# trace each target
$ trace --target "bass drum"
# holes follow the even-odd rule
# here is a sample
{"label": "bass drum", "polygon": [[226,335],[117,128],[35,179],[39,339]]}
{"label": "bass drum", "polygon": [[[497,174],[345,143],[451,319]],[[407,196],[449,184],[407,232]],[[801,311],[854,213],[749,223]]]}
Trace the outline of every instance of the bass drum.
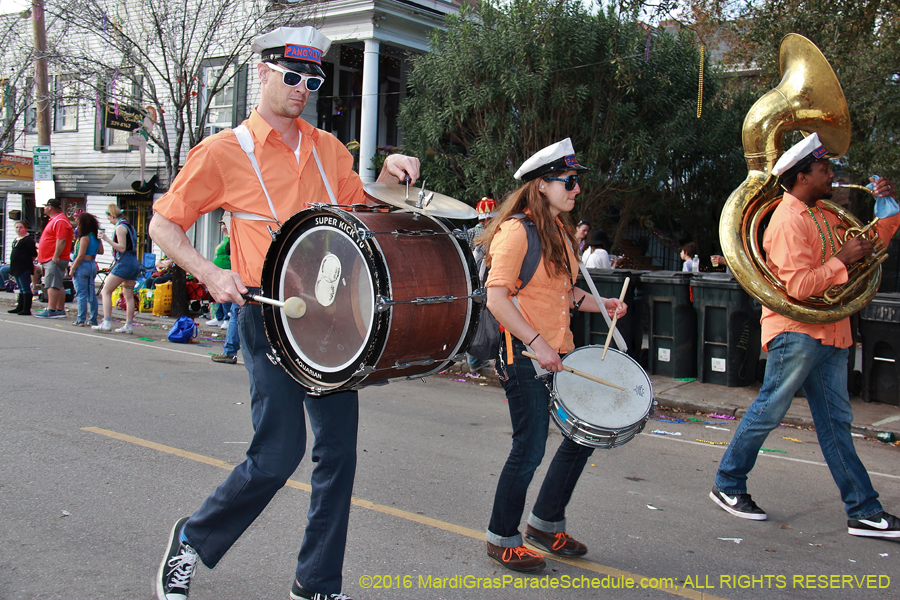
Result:
{"label": "bass drum", "polygon": [[564,435],[578,444],[594,448],[609,449],[625,444],[642,431],[656,405],[649,377],[636,360],[624,353],[609,347],[605,360],[601,360],[603,346],[585,346],[568,353],[563,359],[563,365],[589,374],[624,388],[619,390],[566,371],[559,372],[554,375],[550,406],[551,417]]}
{"label": "bass drum", "polygon": [[478,282],[474,261],[466,241],[455,236],[451,225],[444,219],[404,212],[352,212],[326,207],[315,207],[297,213],[282,226],[268,252],[263,267],[261,289],[264,296],[282,300],[295,296],[303,299],[308,307],[303,318],[289,319],[280,308],[262,304],[266,334],[273,349],[272,358],[312,394],[321,395],[399,379],[424,377],[450,366],[457,355],[465,351],[475,330],[482,303],[475,301]]}

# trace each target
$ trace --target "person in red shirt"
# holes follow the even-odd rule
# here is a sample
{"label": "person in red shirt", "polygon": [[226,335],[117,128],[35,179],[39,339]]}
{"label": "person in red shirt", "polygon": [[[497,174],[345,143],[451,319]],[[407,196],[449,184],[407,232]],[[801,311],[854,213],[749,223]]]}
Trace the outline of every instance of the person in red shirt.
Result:
{"label": "person in red shirt", "polygon": [[[747,492],[747,477],[768,434],[780,424],[799,388],[804,388],[822,453],[841,494],[848,520],[849,535],[900,540],[900,519],[884,511],[865,468],[857,454],[850,431],[852,415],[847,383],[849,346],[852,342],[850,319],[824,324],[801,323],[764,307],[761,320],[763,346],[769,353],[760,394],[747,410],[721,460],[710,498],[727,513],[749,520],[767,520],[767,516]],[[783,154],[771,170],[786,191],[767,226],[763,242],[768,267],[784,284],[788,295],[799,300],[821,294],[834,285],[848,282],[847,268],[874,251],[872,243],[860,236],[841,243],[837,233],[838,216],[823,209],[819,201],[831,197],[833,174],[827,152],[815,132]],[[892,208],[880,213],[880,200],[876,202],[877,228],[881,240],[889,240],[900,224],[895,201]],[[894,185],[890,180],[871,178],[876,196],[893,197]]]}
{"label": "person in red shirt", "polygon": [[[313,27],[282,27],[256,38],[251,49],[262,57],[256,66],[261,88],[259,104],[240,127],[211,136],[191,150],[186,163],[167,193],[157,201],[149,233],[166,255],[205,284],[216,302],[233,302],[243,307],[237,321],[228,328],[239,327],[243,359],[249,374],[254,435],[244,462],[237,466],[192,516],[179,519],[172,529],[155,584],[158,600],[185,600],[199,561],[212,569],[264,509],[297,468],[306,450],[306,414],[315,437],[308,522],[300,548],[290,597],[296,600],[335,600],[348,598],[341,592],[343,563],[355,471],[359,410],[356,390],[313,398],[279,366],[272,363],[260,305],[246,303],[243,294],[259,292],[263,263],[272,239],[269,230],[314,202],[327,202],[330,196],[341,206],[367,202],[359,175],[352,170],[353,156],[336,137],[299,119],[311,91],[317,90],[325,80],[320,60],[332,43]],[[231,212],[231,269],[219,268],[195,250],[185,233],[199,216],[221,207]],[[415,182],[419,174],[419,160],[395,154],[388,156],[377,181]],[[248,141],[260,172],[255,169],[238,136]]]}
{"label": "person in red shirt", "polygon": [[58,199],[49,199],[44,208],[44,212],[50,219],[40,236],[38,247],[38,261],[41,265],[43,274],[43,284],[47,293],[48,305],[46,309],[33,313],[38,318],[66,318],[64,280],[67,272],[73,241],[73,226],[62,210],[61,203]]}

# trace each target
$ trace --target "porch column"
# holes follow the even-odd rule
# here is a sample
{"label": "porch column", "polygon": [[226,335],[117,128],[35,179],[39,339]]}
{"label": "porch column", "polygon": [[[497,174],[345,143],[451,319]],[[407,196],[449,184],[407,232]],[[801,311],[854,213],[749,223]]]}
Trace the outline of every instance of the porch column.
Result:
{"label": "porch column", "polygon": [[363,73],[361,111],[361,122],[359,160],[359,173],[363,182],[374,182],[378,174],[372,169],[371,162],[376,152],[378,123],[378,78],[380,41],[368,39],[365,42]]}

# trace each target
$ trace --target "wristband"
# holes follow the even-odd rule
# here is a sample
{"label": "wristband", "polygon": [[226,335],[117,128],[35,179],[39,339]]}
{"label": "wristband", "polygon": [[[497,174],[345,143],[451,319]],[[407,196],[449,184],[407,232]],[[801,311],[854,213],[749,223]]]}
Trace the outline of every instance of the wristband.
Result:
{"label": "wristband", "polygon": [[531,346],[533,343],[540,335],[541,334],[537,333],[536,334],[532,340],[528,344],[528,346]]}

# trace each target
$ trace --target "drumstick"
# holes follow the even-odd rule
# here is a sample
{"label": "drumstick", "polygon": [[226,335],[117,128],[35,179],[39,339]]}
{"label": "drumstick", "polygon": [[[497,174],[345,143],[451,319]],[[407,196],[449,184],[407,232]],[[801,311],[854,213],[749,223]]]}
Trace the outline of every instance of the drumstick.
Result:
{"label": "drumstick", "polygon": [[299,318],[303,317],[306,311],[306,302],[302,299],[296,296],[287,298],[284,302],[253,294],[242,294],[242,298],[282,308],[286,316],[290,318]]}
{"label": "drumstick", "polygon": [[[602,379],[582,371],[573,368],[563,364],[562,366],[564,370],[574,374],[588,379],[607,386],[612,387],[624,392],[624,388]],[[537,356],[527,351],[523,351],[523,356],[537,360]]]}
{"label": "drumstick", "polygon": [[[614,333],[618,317],[618,307],[611,322],[609,331],[603,348],[603,352],[601,356],[601,361],[605,359],[609,345]],[[620,302],[624,302],[624,300],[628,286],[630,282],[630,277],[626,277],[623,283],[623,287],[619,299]],[[601,309],[605,309],[605,307],[601,307]]]}

